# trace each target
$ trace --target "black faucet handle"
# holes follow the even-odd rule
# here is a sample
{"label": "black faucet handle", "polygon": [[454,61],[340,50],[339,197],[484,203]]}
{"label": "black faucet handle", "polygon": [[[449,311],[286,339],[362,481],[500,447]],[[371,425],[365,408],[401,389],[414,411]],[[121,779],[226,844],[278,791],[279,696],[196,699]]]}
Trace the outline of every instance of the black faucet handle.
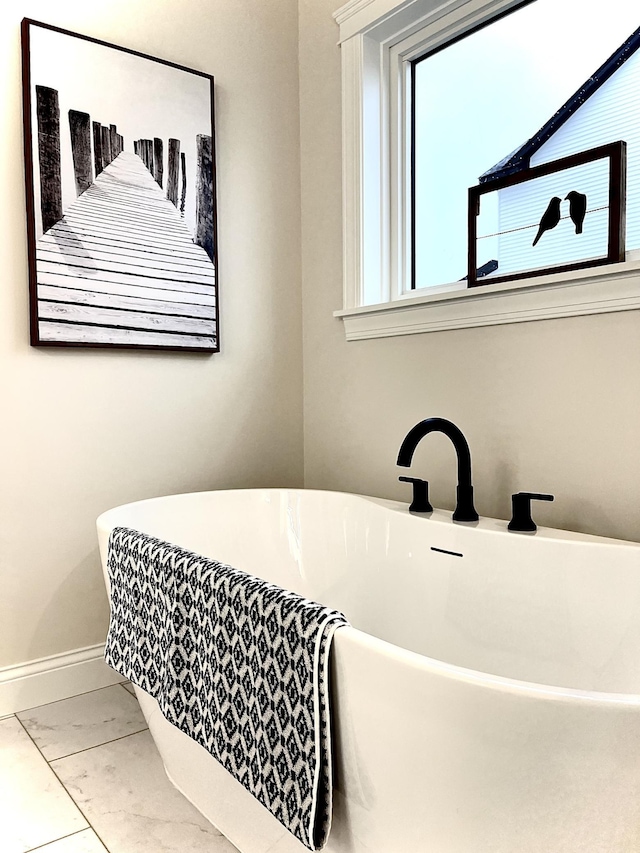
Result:
{"label": "black faucet handle", "polygon": [[533,520],[531,514],[531,502],[534,500],[553,501],[555,496],[548,494],[521,492],[512,495],[512,517],[507,530],[519,532],[532,532],[537,530],[537,526]]}
{"label": "black faucet handle", "polygon": [[433,511],[433,508],[428,499],[428,482],[418,478],[404,476],[400,476],[398,481],[413,483],[413,499],[409,509],[410,512],[417,512],[424,513]]}

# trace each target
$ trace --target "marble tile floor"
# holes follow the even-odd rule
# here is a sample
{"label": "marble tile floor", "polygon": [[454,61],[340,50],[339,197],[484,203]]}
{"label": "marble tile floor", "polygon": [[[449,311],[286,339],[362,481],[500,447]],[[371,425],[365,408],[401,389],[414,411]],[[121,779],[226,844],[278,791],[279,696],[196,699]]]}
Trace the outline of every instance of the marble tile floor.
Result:
{"label": "marble tile floor", "polygon": [[0,852],[5,853],[128,853],[237,853],[236,849],[169,783],[130,684],[118,684],[0,718]]}

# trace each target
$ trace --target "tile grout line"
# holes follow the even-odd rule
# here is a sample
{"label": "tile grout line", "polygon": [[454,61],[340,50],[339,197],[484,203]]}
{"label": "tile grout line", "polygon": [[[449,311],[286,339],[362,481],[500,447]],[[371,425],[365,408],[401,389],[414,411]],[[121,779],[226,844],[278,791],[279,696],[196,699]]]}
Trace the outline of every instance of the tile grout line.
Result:
{"label": "tile grout line", "polygon": [[[46,759],[22,722],[18,717],[17,719],[29,739],[34,745],[61,786],[67,796],[71,801],[85,820],[88,826],[83,829],[90,828],[94,833],[107,852],[110,853],[109,849],[78,803],[74,799],[52,766]],[[51,843],[61,839],[54,839]]]}
{"label": "tile grout line", "polygon": [[103,687],[96,688],[61,699],[53,701],[29,708],[20,710],[8,716],[16,716],[19,714],[23,714],[30,711],[34,711],[60,702],[64,702],[77,697],[87,695],[91,693],[109,689],[116,686],[124,684],[124,682],[116,682],[113,684],[107,685]]}
{"label": "tile grout line", "polygon": [[54,844],[62,840],[64,840],[80,833],[85,832],[88,830],[94,831],[91,826],[69,833],[51,841],[45,842],[45,843],[32,848],[31,848],[23,853],[32,853],[35,851],[45,848],[51,844]]}
{"label": "tile grout line", "polygon": [[143,728],[134,732],[130,732],[124,735],[104,741],[104,742],[67,754],[48,759],[41,753],[47,762],[49,764],[54,761],[62,760],[100,747],[105,745],[110,744],[143,732],[148,730],[148,726],[145,725]]}

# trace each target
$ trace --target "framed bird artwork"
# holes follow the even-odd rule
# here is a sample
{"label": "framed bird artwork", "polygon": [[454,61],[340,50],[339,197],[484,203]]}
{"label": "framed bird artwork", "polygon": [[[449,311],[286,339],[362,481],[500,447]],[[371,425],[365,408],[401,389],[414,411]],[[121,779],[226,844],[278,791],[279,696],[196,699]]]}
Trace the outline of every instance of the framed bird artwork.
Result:
{"label": "framed bird artwork", "polygon": [[471,187],[468,192],[468,287],[519,279],[625,261],[626,142],[618,141],[542,164],[520,170],[508,176]]}

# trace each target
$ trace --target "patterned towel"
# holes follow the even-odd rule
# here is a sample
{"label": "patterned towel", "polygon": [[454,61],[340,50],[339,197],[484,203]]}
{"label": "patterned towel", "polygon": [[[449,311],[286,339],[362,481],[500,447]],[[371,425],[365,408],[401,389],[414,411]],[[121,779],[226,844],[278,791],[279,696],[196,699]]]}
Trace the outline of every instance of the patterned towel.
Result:
{"label": "patterned towel", "polygon": [[109,538],[108,567],[111,590],[111,620],[105,651],[106,663],[154,697],[168,720],[204,747],[308,849],[319,850],[326,844],[331,822],[331,765],[328,662],[331,640],[336,627],[349,624],[342,614],[238,570],[127,528],[115,528]]}

